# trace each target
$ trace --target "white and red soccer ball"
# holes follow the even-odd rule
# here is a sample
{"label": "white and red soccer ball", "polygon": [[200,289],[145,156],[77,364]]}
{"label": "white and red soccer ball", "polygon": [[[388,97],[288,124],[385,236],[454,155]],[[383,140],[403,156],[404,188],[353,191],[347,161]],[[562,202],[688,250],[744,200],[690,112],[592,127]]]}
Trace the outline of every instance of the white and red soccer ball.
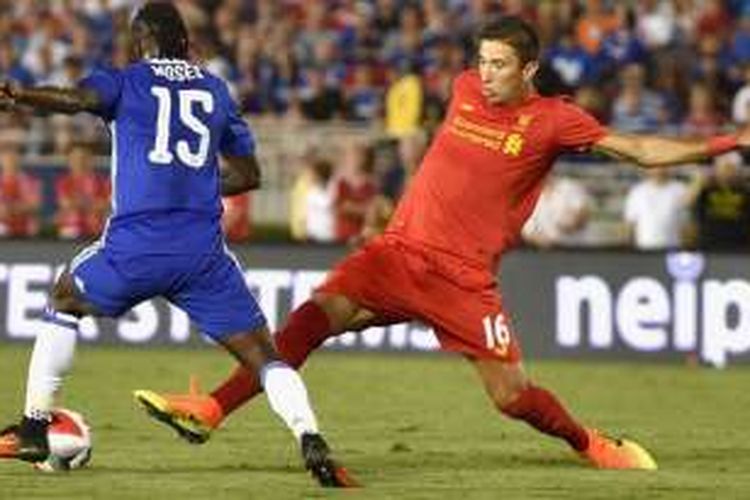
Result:
{"label": "white and red soccer ball", "polygon": [[65,408],[58,408],[52,411],[52,418],[48,430],[48,439],[50,450],[50,454],[46,461],[34,463],[34,468],[47,472],[76,469],[83,467],[90,461],[92,452],[91,429],[81,414]]}

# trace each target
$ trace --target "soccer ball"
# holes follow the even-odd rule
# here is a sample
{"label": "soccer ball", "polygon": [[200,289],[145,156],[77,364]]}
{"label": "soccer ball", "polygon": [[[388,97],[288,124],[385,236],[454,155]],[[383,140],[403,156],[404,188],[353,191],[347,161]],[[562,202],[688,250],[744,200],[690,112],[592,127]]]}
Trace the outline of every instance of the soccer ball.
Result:
{"label": "soccer ball", "polygon": [[35,463],[34,468],[46,472],[64,471],[83,467],[89,463],[92,453],[91,430],[82,415],[69,409],[59,408],[52,411],[52,419],[48,428],[48,439],[50,450],[50,455],[45,461]]}

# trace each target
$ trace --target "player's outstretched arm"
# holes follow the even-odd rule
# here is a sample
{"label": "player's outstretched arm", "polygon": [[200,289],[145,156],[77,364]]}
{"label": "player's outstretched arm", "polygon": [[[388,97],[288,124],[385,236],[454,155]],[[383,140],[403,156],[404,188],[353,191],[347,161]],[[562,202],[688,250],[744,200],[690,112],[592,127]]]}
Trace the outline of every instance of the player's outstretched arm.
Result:
{"label": "player's outstretched arm", "polygon": [[260,185],[260,169],[255,155],[248,156],[223,156],[221,164],[221,193],[224,197],[243,193],[247,191],[257,189]]}
{"label": "player's outstretched arm", "polygon": [[656,168],[695,162],[739,148],[750,146],[750,126],[736,133],[718,136],[706,139],[698,139],[674,138],[651,135],[624,134],[611,132],[594,144],[593,148],[610,156],[632,161],[645,168]]}
{"label": "player's outstretched arm", "polygon": [[13,107],[28,106],[42,111],[72,114],[85,111],[92,112],[99,108],[100,102],[99,95],[89,89],[48,87],[36,87],[26,88],[11,82],[0,82],[0,102],[12,103]]}

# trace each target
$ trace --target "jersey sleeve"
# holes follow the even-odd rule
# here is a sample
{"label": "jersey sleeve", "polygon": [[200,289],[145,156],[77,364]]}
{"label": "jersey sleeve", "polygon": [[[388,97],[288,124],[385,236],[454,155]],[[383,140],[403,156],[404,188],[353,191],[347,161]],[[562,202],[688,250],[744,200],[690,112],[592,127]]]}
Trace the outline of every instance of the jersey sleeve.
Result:
{"label": "jersey sleeve", "polygon": [[219,142],[219,150],[222,155],[240,157],[252,156],[255,152],[255,139],[247,123],[241,115],[236,104],[230,95],[224,82],[220,82],[219,87],[219,91],[227,113],[227,120],[220,137]]}
{"label": "jersey sleeve", "polygon": [[122,71],[112,68],[100,68],[93,71],[89,75],[79,82],[79,87],[93,91],[98,95],[100,102],[100,106],[96,113],[97,115],[110,120],[114,118],[118,102],[120,98],[122,86]]}
{"label": "jersey sleeve", "polygon": [[561,149],[574,151],[585,151],[601,139],[607,134],[607,129],[598,120],[578,106],[565,100],[561,100],[556,113],[557,123],[557,138],[558,144]]}

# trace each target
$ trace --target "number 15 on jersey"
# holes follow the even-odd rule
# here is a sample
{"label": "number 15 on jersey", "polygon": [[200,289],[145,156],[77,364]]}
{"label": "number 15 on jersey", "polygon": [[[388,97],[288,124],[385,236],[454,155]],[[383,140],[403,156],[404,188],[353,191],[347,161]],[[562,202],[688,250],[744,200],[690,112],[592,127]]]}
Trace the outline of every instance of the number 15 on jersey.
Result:
{"label": "number 15 on jersey", "polygon": [[[156,98],[158,107],[155,140],[153,147],[148,156],[150,162],[163,165],[170,164],[174,161],[175,155],[179,161],[189,167],[198,169],[206,164],[211,139],[209,127],[195,115],[195,108],[199,106],[204,113],[212,113],[214,109],[214,97],[209,91],[194,89],[185,89],[174,92],[164,86],[153,86],[150,93]],[[172,112],[173,97],[176,97],[180,122],[199,138],[197,151],[191,151],[189,142],[184,138],[176,140],[172,145],[172,132],[170,128]]]}

